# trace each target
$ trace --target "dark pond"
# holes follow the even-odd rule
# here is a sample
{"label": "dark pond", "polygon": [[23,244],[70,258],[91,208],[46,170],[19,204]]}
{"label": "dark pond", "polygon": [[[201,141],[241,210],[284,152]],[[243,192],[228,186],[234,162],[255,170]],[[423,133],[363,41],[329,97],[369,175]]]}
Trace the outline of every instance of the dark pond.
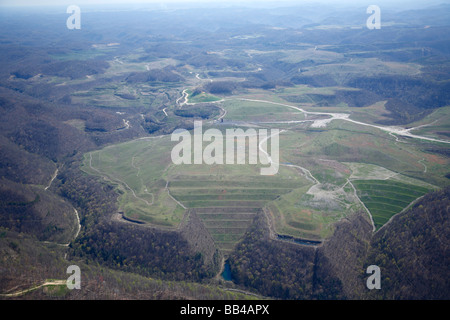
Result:
{"label": "dark pond", "polygon": [[224,269],[222,273],[222,276],[224,280],[228,281],[232,281],[232,279],[230,267],[228,261],[226,261],[224,265]]}

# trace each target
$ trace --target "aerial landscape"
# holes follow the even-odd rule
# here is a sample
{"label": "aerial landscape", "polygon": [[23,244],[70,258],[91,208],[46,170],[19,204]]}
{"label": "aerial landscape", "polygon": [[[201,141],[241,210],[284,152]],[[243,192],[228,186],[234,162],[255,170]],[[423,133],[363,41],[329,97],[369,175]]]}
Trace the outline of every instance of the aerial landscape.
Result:
{"label": "aerial landscape", "polygon": [[[359,1],[335,2],[281,1],[217,2],[164,1],[51,3],[35,4],[25,1],[0,3],[0,300],[235,300],[239,301],[304,300],[448,300],[450,296],[449,259],[450,229],[450,1],[380,1],[378,5]],[[202,309],[175,311],[193,314]]]}

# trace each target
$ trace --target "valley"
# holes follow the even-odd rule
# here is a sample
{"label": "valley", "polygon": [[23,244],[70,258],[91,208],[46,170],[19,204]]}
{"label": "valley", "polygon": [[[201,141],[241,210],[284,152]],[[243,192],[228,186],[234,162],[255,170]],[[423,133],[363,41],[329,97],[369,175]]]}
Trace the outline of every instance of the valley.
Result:
{"label": "valley", "polygon": [[[22,15],[13,16],[14,9],[3,9],[0,36],[0,122],[0,253],[0,298],[5,299],[35,298],[42,299],[300,299],[372,299],[448,297],[447,280],[424,285],[423,296],[397,272],[409,272],[419,279],[428,277],[427,271],[409,270],[415,260],[432,266],[440,280],[447,264],[450,119],[448,24],[442,17],[450,8],[447,4],[429,7],[426,16],[414,10],[405,12],[390,11],[384,28],[376,31],[365,28],[365,12],[361,8],[297,6],[256,9],[264,20],[249,18],[250,8],[176,7],[169,11],[151,6],[141,11],[97,11],[95,5],[83,14],[83,29],[71,31],[57,27],[64,13],[38,13],[35,18],[47,18],[40,28],[43,36],[32,38]],[[365,290],[364,267],[378,263],[386,276],[388,289],[377,292]],[[82,291],[64,289],[65,265],[79,265],[88,282]],[[180,145],[176,133],[194,136],[178,156],[191,162],[175,163],[174,152]],[[111,30],[105,27],[111,19],[117,19]],[[335,17],[336,12],[349,17],[344,21]],[[268,168],[276,169],[269,174],[261,174]]]}

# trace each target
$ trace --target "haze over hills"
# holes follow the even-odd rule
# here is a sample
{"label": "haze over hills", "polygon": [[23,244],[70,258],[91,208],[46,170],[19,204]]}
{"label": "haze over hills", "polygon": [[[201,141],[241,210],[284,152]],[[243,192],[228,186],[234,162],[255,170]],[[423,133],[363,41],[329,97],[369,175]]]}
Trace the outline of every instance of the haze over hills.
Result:
{"label": "haze over hills", "polygon": [[[5,2],[0,8],[0,291],[1,299],[228,299],[417,299],[449,299],[448,264],[449,225],[450,61],[450,4],[443,2],[405,4],[394,2],[381,6],[381,29],[369,30],[367,4],[315,5],[290,1],[280,4],[265,2],[257,4],[160,3],[106,6],[81,4],[81,29],[68,29],[66,6],[11,7]],[[195,133],[194,123],[200,120],[205,131],[223,134],[225,143],[239,138],[226,136],[227,130],[241,129],[249,138],[241,147],[245,159],[258,152],[259,160],[274,156],[274,143],[279,140],[279,159],[264,163],[222,164],[216,163],[174,164],[172,152],[178,143],[172,136],[178,132]],[[69,265],[79,265],[82,276],[81,289],[68,290],[65,282]],[[381,289],[368,289],[366,269],[373,264],[381,268]],[[217,158],[219,149],[204,137],[201,160]],[[276,165],[277,173],[265,176],[259,173],[269,164]],[[251,133],[266,132],[265,140],[252,140]]]}

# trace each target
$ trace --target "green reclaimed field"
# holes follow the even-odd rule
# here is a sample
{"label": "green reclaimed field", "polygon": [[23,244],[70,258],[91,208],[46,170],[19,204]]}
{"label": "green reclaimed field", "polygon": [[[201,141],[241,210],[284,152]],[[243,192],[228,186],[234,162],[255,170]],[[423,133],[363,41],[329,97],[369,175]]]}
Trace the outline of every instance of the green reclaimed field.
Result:
{"label": "green reclaimed field", "polygon": [[308,180],[297,172],[295,168],[280,166],[277,174],[273,176],[260,176],[261,165],[245,165],[182,165],[170,167],[167,174],[170,178],[169,187],[172,196],[189,208],[193,208],[212,236],[218,248],[227,256],[242,237],[247,229],[251,225],[256,213],[262,209],[265,205],[275,200],[281,196],[309,184]]}
{"label": "green reclaimed field", "polygon": [[[282,95],[309,94],[312,89],[305,86],[297,86],[272,93],[249,90],[248,94],[219,103],[227,112],[224,118],[229,121],[255,122],[251,125],[256,129],[268,127],[262,122],[275,122],[269,126],[285,130],[280,135],[280,147],[279,172],[273,176],[260,176],[260,170],[264,165],[204,165],[174,165],[169,157],[175,142],[170,142],[170,136],[155,139],[137,140],[112,146],[85,155],[84,170],[89,173],[98,175],[118,186],[122,193],[119,199],[120,210],[128,217],[140,220],[154,225],[176,227],[181,221],[186,209],[194,210],[212,236],[217,246],[225,255],[229,254],[251,224],[257,212],[263,212],[268,218],[275,233],[313,240],[325,239],[334,233],[334,223],[356,212],[364,210],[362,203],[369,209],[378,228],[420,196],[445,184],[446,165],[449,161],[438,154],[427,152],[433,146],[414,140],[400,144],[393,136],[379,129],[335,119],[324,127],[310,128],[311,122],[300,122],[306,118],[303,113],[279,104],[245,100],[241,98],[269,100],[286,104]],[[212,125],[222,131],[225,137],[225,129],[235,127],[235,123],[225,123],[218,126]],[[331,94],[339,88],[320,88],[320,94]],[[307,119],[317,119],[316,115],[307,115]],[[330,107],[325,109],[336,111],[337,107]],[[209,144],[203,143],[204,148]]]}
{"label": "green reclaimed field", "polygon": [[247,229],[251,224],[257,212],[267,204],[275,200],[284,194],[308,184],[305,178],[297,174],[294,168],[280,167],[277,176],[260,176],[258,166],[252,165],[230,165],[218,166],[196,165],[182,165],[171,167],[167,175],[171,177],[169,188],[172,196],[187,207],[195,210],[197,215],[201,219],[212,236],[218,248],[227,256],[242,237]]}
{"label": "green reclaimed field", "polygon": [[107,147],[101,150],[86,153],[82,169],[86,172],[99,176],[120,189],[119,209],[127,217],[160,226],[176,228],[182,220],[186,209],[193,209],[204,223],[218,246],[226,255],[231,251],[251,224],[256,214],[268,203],[275,201],[281,196],[308,185],[309,181],[294,168],[281,166],[277,174],[272,176],[261,176],[260,169],[268,166],[259,164],[227,165],[173,165],[170,154],[175,142],[170,141],[170,135],[159,138],[151,138],[136,140]]}
{"label": "green reclaimed field", "polygon": [[223,107],[227,112],[225,119],[231,121],[245,121],[262,122],[285,121],[299,121],[305,119],[304,115],[300,112],[287,107],[263,102],[240,100],[228,100],[223,103]]}
{"label": "green reclaimed field", "polygon": [[394,215],[400,212],[407,207],[418,198],[432,190],[425,187],[393,181],[388,179],[389,180],[356,180],[352,182],[356,189],[358,196],[370,212],[373,218],[376,228],[379,228],[387,222]]}
{"label": "green reclaimed field", "polygon": [[173,146],[169,136],[160,138],[152,138],[136,140],[107,147],[103,149],[86,154],[82,169],[86,172],[102,177],[107,181],[117,186],[121,192],[119,199],[119,208],[127,217],[162,226],[175,227],[181,222],[185,210],[171,198],[166,189],[165,172],[171,162],[170,151]]}
{"label": "green reclaimed field", "polygon": [[220,100],[222,99],[218,97],[207,93],[203,92],[194,96],[192,96],[192,91],[190,90],[185,91],[188,93],[188,102],[191,103],[200,103],[215,102]]}

